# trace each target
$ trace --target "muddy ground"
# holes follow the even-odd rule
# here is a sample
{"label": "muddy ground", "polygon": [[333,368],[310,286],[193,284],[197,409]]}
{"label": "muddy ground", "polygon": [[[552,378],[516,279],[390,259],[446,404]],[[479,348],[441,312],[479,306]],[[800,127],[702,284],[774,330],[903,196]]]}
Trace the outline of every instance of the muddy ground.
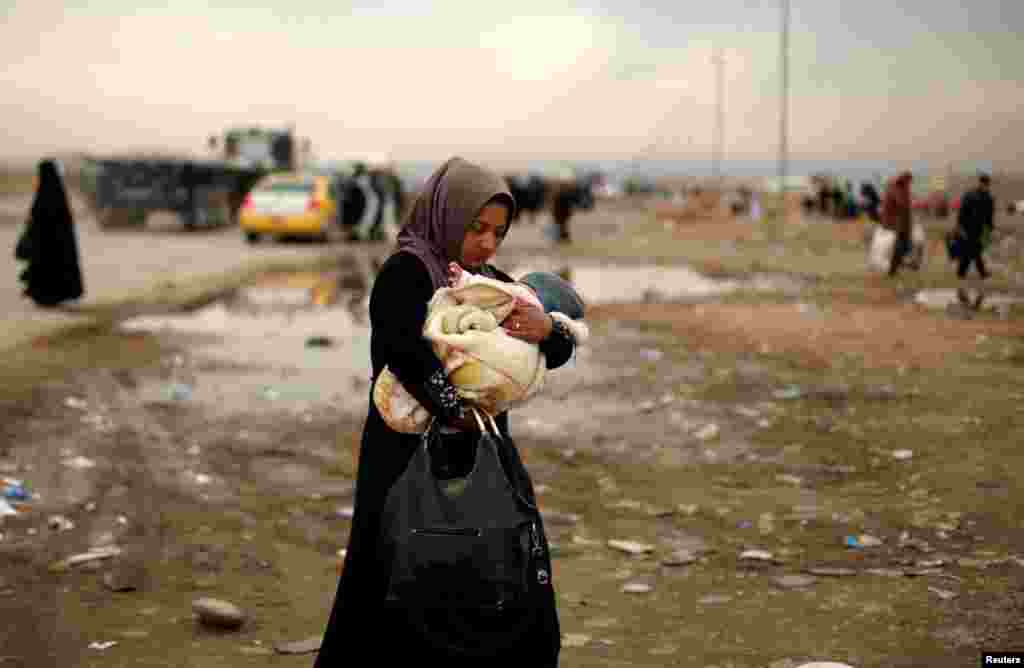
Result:
{"label": "muddy ground", "polygon": [[[591,343],[551,377],[545,394],[513,415],[513,431],[547,512],[564,640],[562,666],[796,666],[809,660],[833,660],[859,666],[975,666],[981,649],[1024,650],[1024,522],[1019,500],[1024,428],[1024,321],[1013,300],[1023,295],[1014,220],[1002,221],[987,301],[978,310],[947,302],[956,283],[938,245],[943,224],[931,224],[932,252],[924,270],[890,281],[866,273],[861,228],[818,221],[663,224],[641,206],[607,205],[576,219],[577,243],[570,249],[546,249],[536,227],[515,231],[531,242],[503,249],[498,263],[516,275],[534,267],[566,271],[590,301]],[[0,402],[0,476],[21,480],[30,495],[0,527],[0,666],[306,666],[312,654],[282,654],[283,644],[317,637],[326,622],[346,541],[356,453],[368,392],[366,297],[374,262],[352,261],[324,274],[273,275],[190,313],[139,318],[65,339],[38,341],[1,361],[9,382]],[[196,622],[191,603],[202,596],[230,601],[247,614],[239,630],[213,631]],[[86,563],[68,565],[67,557],[106,547]],[[32,374],[47,359],[45,379]]]}

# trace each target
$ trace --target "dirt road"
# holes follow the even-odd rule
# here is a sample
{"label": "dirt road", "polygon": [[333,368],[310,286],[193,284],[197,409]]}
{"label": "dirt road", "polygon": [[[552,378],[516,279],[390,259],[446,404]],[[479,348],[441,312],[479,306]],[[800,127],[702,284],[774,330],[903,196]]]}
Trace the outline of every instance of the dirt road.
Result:
{"label": "dirt road", "polygon": [[[914,295],[948,285],[941,264],[890,285],[864,276],[854,234],[838,228],[753,228],[740,222],[674,231],[650,222],[643,210],[607,209],[577,219],[579,241],[573,249],[552,251],[536,226],[516,228],[499,262],[515,274],[534,267],[565,271],[588,296],[594,338],[567,367],[551,375],[545,394],[513,415],[513,432],[536,481],[556,552],[555,577],[564,634],[563,666],[728,666],[793,668],[809,660],[837,660],[856,666],[958,666],[976,663],[980,648],[1020,649],[1024,536],[1019,504],[1024,385],[1019,373],[1024,331],[1015,308],[963,312],[918,306]],[[310,665],[310,654],[287,655],[287,643],[316,638],[325,624],[349,527],[355,457],[368,391],[366,297],[374,265],[346,255],[330,271],[268,276],[195,311],[134,318],[69,345],[88,347],[94,363],[1,402],[0,475],[19,479],[31,495],[0,528],[0,664],[16,666]],[[140,254],[161,239],[161,256],[193,258],[209,267],[249,251],[231,231],[189,237],[171,230],[126,233],[116,248]],[[238,631],[215,632],[197,623],[191,604],[205,596],[239,605],[247,619]],[[109,244],[100,265],[113,274],[130,260]],[[780,275],[769,262],[779,247],[792,271]],[[308,247],[266,247],[256,253],[317,253]],[[682,263],[720,263],[715,278]],[[676,253],[674,264],[655,267],[643,259]],[[69,566],[67,558],[93,549],[92,561]],[[150,277],[175,266],[155,256]],[[1013,297],[1014,281],[1004,278],[995,286]],[[66,344],[54,341],[47,354],[64,354]]]}

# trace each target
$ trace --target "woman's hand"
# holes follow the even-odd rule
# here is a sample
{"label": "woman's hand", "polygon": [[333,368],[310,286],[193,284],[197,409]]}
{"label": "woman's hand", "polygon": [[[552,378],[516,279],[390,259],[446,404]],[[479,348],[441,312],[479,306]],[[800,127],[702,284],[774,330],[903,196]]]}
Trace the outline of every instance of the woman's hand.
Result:
{"label": "woman's hand", "polygon": [[535,305],[521,300],[517,300],[515,307],[502,323],[503,327],[510,336],[532,343],[539,343],[549,336],[553,327],[553,321],[542,309]]}
{"label": "woman's hand", "polygon": [[452,261],[448,266],[448,277],[449,287],[457,287],[463,278],[463,273],[464,271],[460,265]]}

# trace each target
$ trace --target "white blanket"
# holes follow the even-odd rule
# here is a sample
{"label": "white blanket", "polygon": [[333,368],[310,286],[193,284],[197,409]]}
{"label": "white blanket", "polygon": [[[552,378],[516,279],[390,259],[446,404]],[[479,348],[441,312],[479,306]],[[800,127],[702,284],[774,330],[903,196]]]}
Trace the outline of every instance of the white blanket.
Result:
{"label": "white blanket", "polygon": [[[423,332],[441,362],[449,379],[463,398],[490,415],[495,415],[536,395],[543,386],[547,361],[537,345],[510,336],[500,325],[520,300],[540,306],[539,300],[528,286],[465,274],[456,286],[438,289],[428,305],[428,313]],[[405,389],[389,369],[385,368],[377,379],[373,393],[373,399],[384,420],[392,429],[404,433],[421,433],[429,423],[430,415]],[[565,324],[573,334],[577,344],[584,343],[589,333],[587,326],[560,313],[551,313],[552,317]]]}

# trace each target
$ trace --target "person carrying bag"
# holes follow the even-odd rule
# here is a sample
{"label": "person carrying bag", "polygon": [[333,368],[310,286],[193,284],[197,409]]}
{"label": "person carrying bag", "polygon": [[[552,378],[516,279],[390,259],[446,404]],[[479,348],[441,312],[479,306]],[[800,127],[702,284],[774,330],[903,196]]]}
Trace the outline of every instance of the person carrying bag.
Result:
{"label": "person carrying bag", "polygon": [[[551,565],[536,503],[524,497],[508,477],[501,459],[514,460],[513,446],[503,437],[492,417],[485,423],[476,409],[472,410],[479,427],[474,446],[466,453],[447,452],[436,420],[431,423],[405,471],[390,491],[384,506],[380,554],[390,558],[391,568],[387,603],[404,615],[426,643],[442,652],[469,657],[485,657],[515,647],[541,621],[535,613],[537,597],[543,597],[551,579]],[[439,477],[434,458],[462,457],[469,453],[469,471],[465,476]]]}
{"label": "person carrying bag", "polygon": [[[489,263],[509,231],[517,206],[502,177],[456,156],[439,167],[423,187],[398,237],[398,248],[379,269],[370,297],[372,383],[368,395],[368,412],[359,449],[354,508],[341,577],[314,668],[360,665],[402,666],[411,664],[498,668],[555,668],[559,661],[561,634],[547,543],[531,480],[511,436],[509,411],[474,413],[474,403],[462,395],[424,334],[429,302],[439,289],[449,286],[452,261],[474,275],[509,283],[514,280]],[[547,369],[559,368],[572,358],[577,343],[572,330],[536,305],[518,301],[501,322],[508,336],[539,346]],[[390,426],[372,398],[386,368],[429,415],[426,432],[405,433]]]}

